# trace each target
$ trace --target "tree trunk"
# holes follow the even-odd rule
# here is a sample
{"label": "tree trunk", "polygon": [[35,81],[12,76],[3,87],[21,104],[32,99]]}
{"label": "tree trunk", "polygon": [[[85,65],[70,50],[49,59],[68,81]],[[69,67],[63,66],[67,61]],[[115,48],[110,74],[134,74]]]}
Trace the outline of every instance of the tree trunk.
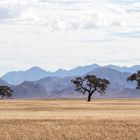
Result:
{"label": "tree trunk", "polygon": [[93,95],[89,93],[87,102],[90,102],[91,101],[91,97]]}

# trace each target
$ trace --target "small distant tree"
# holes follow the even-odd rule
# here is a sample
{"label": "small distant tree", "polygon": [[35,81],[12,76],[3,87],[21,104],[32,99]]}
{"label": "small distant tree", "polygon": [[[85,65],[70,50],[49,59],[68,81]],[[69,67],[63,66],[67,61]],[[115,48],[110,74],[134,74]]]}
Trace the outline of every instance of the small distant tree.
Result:
{"label": "small distant tree", "polygon": [[10,87],[6,86],[0,86],[0,95],[2,100],[4,97],[11,98],[13,91]]}
{"label": "small distant tree", "polygon": [[137,73],[134,73],[128,77],[127,81],[136,81],[137,83],[137,89],[140,89],[140,71],[137,71]]}
{"label": "small distant tree", "polygon": [[75,90],[83,94],[83,95],[88,94],[88,98],[87,101],[90,102],[91,100],[92,95],[97,91],[98,92],[102,95],[103,94],[104,94],[107,88],[110,83],[108,80],[104,79],[98,78],[94,75],[88,75],[84,77],[78,77],[70,81],[75,85],[75,88],[76,86]]}

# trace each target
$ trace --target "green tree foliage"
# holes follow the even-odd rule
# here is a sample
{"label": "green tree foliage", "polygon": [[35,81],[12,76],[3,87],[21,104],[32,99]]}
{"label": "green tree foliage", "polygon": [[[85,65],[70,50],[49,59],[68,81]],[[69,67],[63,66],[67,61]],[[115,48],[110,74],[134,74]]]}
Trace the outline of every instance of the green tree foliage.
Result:
{"label": "green tree foliage", "polygon": [[2,100],[4,97],[11,98],[13,90],[11,90],[11,88],[7,86],[0,86],[0,95]]}
{"label": "green tree foliage", "polygon": [[127,80],[130,81],[136,81],[137,83],[137,89],[140,89],[140,71],[137,71],[137,73],[133,73],[133,74],[129,76]]}
{"label": "green tree foliage", "polygon": [[75,90],[85,95],[87,92],[88,96],[88,97],[87,101],[90,102],[91,100],[92,95],[96,92],[95,91],[99,92],[101,95],[104,94],[107,88],[110,83],[108,80],[104,79],[98,78],[94,75],[88,75],[84,77],[78,77],[70,81],[75,85],[75,88],[76,86]]}

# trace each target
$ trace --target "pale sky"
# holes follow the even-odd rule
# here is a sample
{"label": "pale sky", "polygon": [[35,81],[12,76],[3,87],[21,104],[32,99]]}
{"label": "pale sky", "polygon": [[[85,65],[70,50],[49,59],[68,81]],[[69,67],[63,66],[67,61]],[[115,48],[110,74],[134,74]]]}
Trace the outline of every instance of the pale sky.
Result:
{"label": "pale sky", "polygon": [[39,66],[47,70],[55,71],[60,68],[69,69],[81,65],[85,65],[95,63],[103,65],[110,64],[114,64],[122,66],[128,66],[136,64],[140,64],[140,0],[0,0],[0,71],[0,75],[12,70],[24,70],[34,66]]}

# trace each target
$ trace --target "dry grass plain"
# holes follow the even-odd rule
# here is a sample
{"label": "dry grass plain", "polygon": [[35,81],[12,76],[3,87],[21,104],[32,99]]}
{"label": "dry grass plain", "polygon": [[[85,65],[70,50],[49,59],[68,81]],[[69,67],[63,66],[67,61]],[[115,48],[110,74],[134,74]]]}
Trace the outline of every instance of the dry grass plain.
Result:
{"label": "dry grass plain", "polygon": [[85,100],[26,100],[4,100],[0,102],[0,140],[140,140],[140,100],[94,100],[88,104]]}

